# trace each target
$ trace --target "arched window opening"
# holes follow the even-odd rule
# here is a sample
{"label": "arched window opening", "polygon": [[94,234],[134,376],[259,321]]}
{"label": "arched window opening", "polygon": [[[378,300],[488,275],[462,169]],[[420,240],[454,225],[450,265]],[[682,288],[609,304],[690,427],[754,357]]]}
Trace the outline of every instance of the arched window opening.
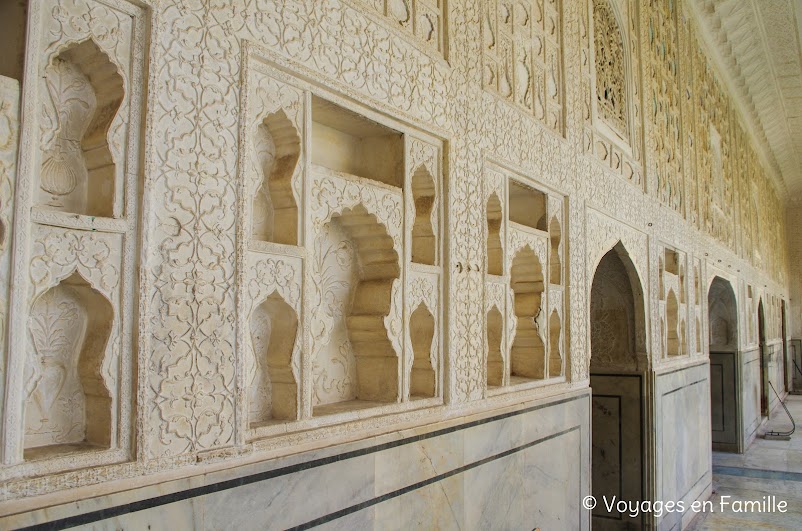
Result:
{"label": "arched window opening", "polygon": [[435,322],[433,316],[425,304],[421,303],[412,314],[410,318],[410,334],[414,356],[411,373],[410,388],[410,398],[430,398],[436,396],[436,373],[432,365],[431,356],[435,330]]}
{"label": "arched window opening", "polygon": [[432,222],[432,214],[436,197],[436,190],[434,180],[426,167],[422,165],[413,172],[411,185],[415,210],[415,217],[412,229],[412,262],[435,266],[437,244]]}
{"label": "arched window opening", "polygon": [[544,288],[544,280],[541,265],[537,257],[528,246],[517,252],[512,262],[510,282],[514,297],[514,310],[517,322],[514,338],[511,349],[510,371],[511,377],[519,379],[545,379],[545,346],[540,334],[539,324],[537,320],[541,312],[541,301]]}
{"label": "arched window opening", "polygon": [[497,195],[494,192],[487,201],[486,211],[488,235],[487,236],[487,273],[491,275],[503,275],[504,271],[503,264],[503,249],[501,239],[501,227],[503,220],[503,213],[501,203]]}
{"label": "arched window opening", "polygon": [[487,314],[487,345],[488,349],[487,362],[487,385],[490,387],[497,387],[503,385],[503,372],[504,370],[502,352],[503,324],[503,318],[501,313],[496,306],[493,306]]}

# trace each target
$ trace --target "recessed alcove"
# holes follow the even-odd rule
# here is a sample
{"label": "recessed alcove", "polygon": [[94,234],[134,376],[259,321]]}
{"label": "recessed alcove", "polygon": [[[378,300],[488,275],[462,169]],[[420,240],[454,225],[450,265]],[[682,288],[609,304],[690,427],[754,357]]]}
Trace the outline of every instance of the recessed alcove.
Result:
{"label": "recessed alcove", "polygon": [[494,193],[489,196],[486,207],[486,216],[488,233],[487,236],[487,273],[491,275],[495,275],[499,276],[504,274],[503,263],[503,249],[500,235],[503,218],[502,206],[499,197]]}
{"label": "recessed alcove", "polygon": [[548,231],[547,220],[547,199],[546,194],[531,187],[511,179],[509,182],[509,220],[516,223],[543,231]]}
{"label": "recessed alcove", "polygon": [[503,385],[503,374],[504,370],[503,361],[501,350],[504,324],[502,315],[496,305],[492,306],[487,315],[487,345],[488,349],[487,366],[487,385],[490,387],[497,387]]}
{"label": "recessed alcove", "polygon": [[549,337],[550,341],[549,356],[549,369],[548,373],[549,377],[557,377],[562,375],[563,367],[561,351],[561,343],[560,341],[562,332],[561,327],[560,317],[557,311],[552,310],[549,320]]}
{"label": "recessed alcove", "polygon": [[667,354],[669,357],[678,356],[681,350],[679,333],[678,329],[679,309],[677,299],[673,289],[669,289],[666,299],[666,334]]}
{"label": "recessed alcove", "polygon": [[669,249],[665,249],[664,256],[665,254],[665,271],[671,274],[675,275],[679,275],[680,271],[680,263],[679,254],[675,251]]}
{"label": "recessed alcove", "polygon": [[298,318],[293,308],[277,293],[273,292],[253,310],[250,320],[250,331],[255,359],[255,375],[250,387],[250,397],[249,420],[252,428],[275,421],[296,420],[297,414],[298,386],[291,367],[292,355],[296,341],[298,326]]}
{"label": "recessed alcove", "polygon": [[561,227],[559,222],[556,217],[553,217],[549,226],[550,248],[550,256],[549,260],[550,272],[549,283],[557,285],[562,285],[562,265],[559,250],[561,239]]}
{"label": "recessed alcove", "polygon": [[410,316],[409,327],[413,353],[413,361],[410,384],[410,398],[430,398],[436,396],[436,383],[435,372],[431,360],[431,353],[435,330],[435,322],[433,316],[425,304],[421,303]]}
{"label": "recessed alcove", "polygon": [[[331,331],[328,343],[314,362],[326,378],[318,377],[315,382],[316,405],[314,415],[323,415],[367,407],[398,400],[398,355],[390,340],[384,321],[391,309],[393,282],[400,277],[400,260],[385,226],[361,204],[332,217],[323,233],[327,250],[318,258],[323,261],[324,278],[320,279],[325,301],[338,320],[333,326],[341,331],[335,342]],[[339,268],[344,273],[337,277],[330,276],[329,271]],[[342,376],[334,379],[330,373],[342,371]]]}
{"label": "recessed alcove", "polygon": [[252,237],[257,240],[292,245],[296,245],[298,240],[298,210],[292,187],[292,178],[298,164],[301,148],[301,141],[298,131],[283,111],[280,110],[269,115],[255,128],[253,139],[256,161],[261,177],[261,182],[253,198],[252,213]]}
{"label": "recessed alcove", "polygon": [[545,346],[541,338],[537,319],[541,311],[541,301],[544,288],[544,279],[540,262],[532,250],[527,246],[517,252],[512,262],[510,283],[514,300],[514,310],[517,321],[514,339],[511,348],[510,372],[512,384],[525,379],[545,379]]}
{"label": "recessed alcove", "polygon": [[403,184],[403,158],[404,148],[403,135],[399,132],[371,120],[363,116],[317,96],[312,96],[312,146],[311,155],[312,163],[340,172],[377,181],[400,188]]}
{"label": "recessed alcove", "polygon": [[658,288],[659,292],[658,294],[660,299],[663,300],[665,299],[664,274],[665,269],[663,257],[661,255],[658,260]]}
{"label": "recessed alcove", "polygon": [[39,203],[46,207],[67,212],[102,217],[113,217],[114,211],[116,176],[116,165],[123,161],[114,161],[108,137],[112,123],[118,112],[124,97],[124,81],[116,66],[94,41],[86,40],[70,46],[55,57],[46,70],[45,76],[56,115],[48,145],[42,154],[42,163],[39,179]]}
{"label": "recessed alcove", "polygon": [[685,274],[685,270],[684,266],[680,265],[679,272],[679,295],[680,303],[685,305],[686,301],[686,285],[685,283],[686,279]]}
{"label": "recessed alcove", "polygon": [[436,253],[436,240],[431,219],[436,197],[436,190],[434,180],[425,166],[421,165],[412,173],[411,186],[415,211],[415,216],[412,231],[412,262],[429,265],[435,265],[437,260]]}
{"label": "recessed alcove", "polygon": [[101,373],[114,317],[112,304],[79,274],[75,272],[38,297],[32,306],[28,322],[29,335],[35,355],[30,357],[29,371],[31,388],[26,399],[25,416],[24,459],[31,460],[93,450],[105,449],[111,447],[112,411],[112,398]]}

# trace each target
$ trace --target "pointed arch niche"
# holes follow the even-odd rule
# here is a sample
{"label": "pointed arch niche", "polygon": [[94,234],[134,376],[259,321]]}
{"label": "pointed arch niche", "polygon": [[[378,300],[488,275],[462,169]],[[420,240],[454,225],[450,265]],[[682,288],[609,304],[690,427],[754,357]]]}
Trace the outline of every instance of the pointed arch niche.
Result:
{"label": "pointed arch niche", "polygon": [[672,357],[681,355],[681,344],[679,332],[679,308],[677,298],[673,289],[669,289],[666,299],[666,352],[667,356]]}
{"label": "pointed arch niche", "polygon": [[436,396],[436,375],[431,360],[432,347],[435,331],[435,319],[425,304],[421,302],[410,317],[410,334],[414,357],[411,371],[410,398],[430,398]]}
{"label": "pointed arch niche", "polygon": [[510,353],[510,379],[545,379],[545,346],[541,337],[537,320],[541,312],[542,296],[544,289],[544,278],[540,262],[530,247],[526,246],[517,252],[512,261],[510,284],[513,294],[515,315],[517,319],[515,334]]}
{"label": "pointed arch niche", "polygon": [[549,356],[549,368],[548,373],[549,377],[558,377],[563,375],[563,361],[561,343],[561,337],[562,333],[561,326],[560,317],[556,309],[551,312],[549,320],[549,337],[550,341]]}
{"label": "pointed arch niche", "polygon": [[590,318],[591,344],[591,372],[603,372],[607,371],[628,372],[643,370],[646,362],[645,329],[645,319],[642,287],[634,266],[625,247],[619,242],[603,256],[594,274],[591,291]]}
{"label": "pointed arch niche", "polygon": [[487,314],[487,345],[488,349],[487,368],[487,385],[490,387],[498,387],[503,385],[503,381],[504,365],[502,355],[502,348],[503,328],[504,324],[502,314],[494,304]]}
{"label": "pointed arch niche", "polygon": [[295,310],[275,291],[253,310],[250,320],[250,330],[255,359],[255,376],[250,388],[250,422],[252,427],[273,421],[297,420],[298,386],[292,367],[292,355],[295,347],[298,329],[298,317]]}
{"label": "pointed arch niche", "polygon": [[256,128],[253,138],[257,164],[262,177],[253,199],[252,212],[252,237],[257,240],[290,245],[298,245],[298,210],[292,187],[292,178],[298,165],[301,149],[301,141],[298,131],[282,109],[273,113],[268,115]]}
{"label": "pointed arch niche", "polygon": [[29,391],[25,405],[24,459],[31,460],[93,449],[110,448],[112,432],[112,398],[102,375],[102,368],[114,319],[114,312],[111,303],[88,283],[77,271],[38,297],[33,304],[29,318],[28,327],[33,348],[36,353],[26,372]]}
{"label": "pointed arch niche", "polygon": [[412,174],[411,185],[413,200],[415,207],[415,216],[412,231],[412,262],[429,265],[436,265],[436,254],[437,244],[432,222],[432,215],[436,199],[436,193],[435,182],[431,175],[424,165],[420,165]]}
{"label": "pointed arch niche", "polygon": [[550,272],[549,283],[557,285],[562,285],[562,263],[559,249],[561,241],[561,227],[557,217],[552,217],[549,227],[550,247],[550,256],[549,260]]}
{"label": "pointed arch niche", "polygon": [[[649,403],[642,386],[649,368],[645,349],[646,335],[643,288],[638,273],[625,247],[619,242],[602,257],[592,277],[589,320],[591,343],[590,365],[592,452],[591,467],[593,496],[609,495],[614,490],[634,499],[648,498],[650,480],[655,477],[653,464],[643,457],[642,449],[654,426],[646,412]],[[603,528],[607,520],[591,514],[593,524]],[[641,522],[636,518],[625,517],[629,522],[623,527],[640,527]],[[598,479],[616,477],[612,484]],[[620,460],[621,454],[629,457]]]}
{"label": "pointed arch niche", "polygon": [[90,39],[69,46],[54,58],[45,73],[48,91],[55,107],[55,129],[49,138],[49,146],[42,154],[42,164],[39,181],[39,203],[46,207],[67,212],[102,217],[114,217],[115,191],[117,185],[117,164],[122,161],[115,161],[108,139],[112,123],[117,115],[125,95],[124,81],[118,67],[94,41]]}
{"label": "pointed arch niche", "polygon": [[499,276],[504,275],[503,260],[503,249],[501,239],[501,230],[503,219],[503,212],[501,202],[497,195],[494,192],[489,198],[486,205],[487,235],[487,274]]}
{"label": "pointed arch niche", "polygon": [[[390,340],[384,321],[391,311],[393,284],[401,275],[400,260],[386,227],[362,205],[357,205],[331,217],[322,236],[330,239],[327,245],[334,250],[333,258],[347,275],[334,281],[341,289],[332,289],[326,296],[331,298],[330,305],[337,312],[342,311],[347,336],[338,342],[338,346],[330,345],[323,355],[329,358],[315,360],[320,367],[338,365],[346,368],[346,373],[337,382],[327,377],[316,378],[315,387],[316,404],[314,416],[339,412],[350,408],[340,403],[357,401],[368,402],[394,402],[398,400],[399,386],[399,356]],[[338,387],[337,392],[332,392],[332,387]]]}

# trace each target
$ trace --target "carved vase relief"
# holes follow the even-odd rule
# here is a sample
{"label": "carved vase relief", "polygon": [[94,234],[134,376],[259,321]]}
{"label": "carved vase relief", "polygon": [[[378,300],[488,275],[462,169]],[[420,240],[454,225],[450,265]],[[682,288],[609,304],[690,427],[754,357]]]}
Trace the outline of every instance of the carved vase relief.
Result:
{"label": "carved vase relief", "polygon": [[119,180],[116,159],[122,147],[116,146],[113,154],[109,141],[112,124],[116,118],[124,97],[124,81],[117,67],[92,39],[71,45],[52,60],[46,71],[47,86],[54,110],[54,130],[47,135],[48,141],[44,150],[40,177],[40,203],[58,210],[87,215],[109,217],[114,216],[115,188]]}
{"label": "carved vase relief", "polygon": [[106,354],[112,323],[113,310],[108,300],[95,290],[78,273],[74,273],[40,296],[33,305],[29,319],[29,328],[33,351],[29,377],[25,379],[27,388],[25,447],[27,456],[34,457],[72,448],[77,449],[87,446],[109,448],[111,432],[111,397],[101,371]]}

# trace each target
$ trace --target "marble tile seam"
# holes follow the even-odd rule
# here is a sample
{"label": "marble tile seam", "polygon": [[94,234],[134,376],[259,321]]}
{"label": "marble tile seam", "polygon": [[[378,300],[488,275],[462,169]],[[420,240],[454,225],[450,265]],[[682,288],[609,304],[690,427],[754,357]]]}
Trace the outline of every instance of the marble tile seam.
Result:
{"label": "marble tile seam", "polygon": [[773,470],[748,468],[746,467],[720,466],[713,466],[713,474],[743,477],[750,477],[764,479],[772,479],[802,482],[802,473],[796,472],[788,472]]}
{"label": "marble tile seam", "polygon": [[404,438],[374,446],[363,448],[253,474],[234,479],[216,482],[206,485],[127,503],[38,524],[22,528],[26,530],[48,530],[65,529],[81,525],[85,525],[113,517],[149,509],[262,481],[323,466],[330,463],[370,454],[432,438],[521,415],[542,409],[584,399],[587,395],[583,394],[514,411],[479,419],[463,424]]}
{"label": "marble tile seam", "polygon": [[421,481],[348,507],[313,520],[292,528],[288,531],[299,531],[309,529],[376,505],[380,503],[397,497],[449,478],[486,464],[520,452],[537,445],[581,429],[581,425],[577,425],[549,435],[508,450],[495,454]]}

